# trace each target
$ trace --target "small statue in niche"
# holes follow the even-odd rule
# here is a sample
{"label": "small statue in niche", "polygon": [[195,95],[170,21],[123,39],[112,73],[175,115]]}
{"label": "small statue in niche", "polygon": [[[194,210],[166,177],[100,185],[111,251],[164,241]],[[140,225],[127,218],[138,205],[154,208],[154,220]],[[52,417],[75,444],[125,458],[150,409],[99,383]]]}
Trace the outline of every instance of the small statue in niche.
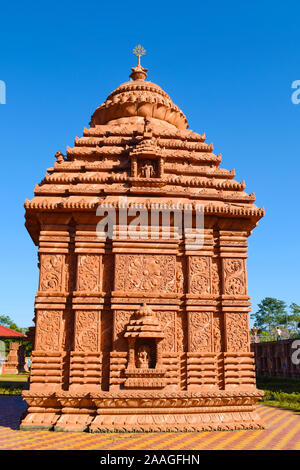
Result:
{"label": "small statue in niche", "polygon": [[144,131],[145,133],[150,132],[151,132],[150,126],[151,122],[149,119],[145,118],[144,119]]}
{"label": "small statue in niche", "polygon": [[149,346],[145,345],[143,345],[139,347],[137,357],[137,367],[140,368],[148,369],[150,364],[150,350]]}
{"label": "small statue in niche", "polygon": [[55,154],[56,162],[58,163],[62,163],[65,159],[63,154],[59,151],[58,150]]}
{"label": "small statue in niche", "polygon": [[142,177],[146,178],[150,178],[154,176],[155,173],[153,165],[148,161],[146,161],[144,165],[143,167],[142,165],[140,172]]}

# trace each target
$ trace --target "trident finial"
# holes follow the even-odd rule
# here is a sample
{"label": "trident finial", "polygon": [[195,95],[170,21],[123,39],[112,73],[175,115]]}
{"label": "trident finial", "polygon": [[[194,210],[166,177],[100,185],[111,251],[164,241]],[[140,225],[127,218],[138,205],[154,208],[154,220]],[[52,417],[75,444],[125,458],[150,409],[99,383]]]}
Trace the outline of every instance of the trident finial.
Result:
{"label": "trident finial", "polygon": [[138,58],[138,65],[140,65],[140,60],[141,56],[145,55],[146,54],[146,50],[140,45],[136,46],[133,50],[133,54],[135,54]]}

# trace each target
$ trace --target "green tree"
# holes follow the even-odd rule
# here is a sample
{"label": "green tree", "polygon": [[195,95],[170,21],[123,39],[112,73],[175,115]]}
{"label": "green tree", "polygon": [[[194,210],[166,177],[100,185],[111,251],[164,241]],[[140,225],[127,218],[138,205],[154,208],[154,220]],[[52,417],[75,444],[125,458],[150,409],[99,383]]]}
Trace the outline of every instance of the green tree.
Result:
{"label": "green tree", "polygon": [[275,332],[262,330],[259,333],[259,340],[260,342],[264,342],[275,341],[276,339],[276,337]]}
{"label": "green tree", "polygon": [[5,315],[0,315],[0,325],[2,325],[14,330],[22,333],[24,329],[17,326],[9,316]]}
{"label": "green tree", "polygon": [[259,330],[266,330],[270,332],[275,328],[280,325],[288,326],[288,319],[287,306],[285,302],[276,298],[266,297],[258,304],[258,308],[257,312],[251,314],[251,318],[254,319],[256,325]]}
{"label": "green tree", "polygon": [[294,302],[290,304],[289,308],[290,312],[289,319],[289,324],[293,334],[296,335],[298,334],[298,325],[300,322],[300,306]]}

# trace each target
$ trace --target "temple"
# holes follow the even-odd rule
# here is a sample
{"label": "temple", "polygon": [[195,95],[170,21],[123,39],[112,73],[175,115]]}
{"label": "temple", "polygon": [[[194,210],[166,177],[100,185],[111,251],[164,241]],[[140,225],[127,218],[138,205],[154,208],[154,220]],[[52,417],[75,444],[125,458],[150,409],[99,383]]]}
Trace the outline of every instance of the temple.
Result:
{"label": "temple", "polygon": [[35,187],[33,199],[25,201],[27,231],[38,248],[40,278],[35,303],[35,325],[30,388],[22,393],[29,406],[20,429],[46,429],[58,431],[184,431],[253,429],[262,427],[255,405],[263,393],[256,388],[253,354],[250,350],[248,314],[250,310],[246,271],[247,238],[265,212],[254,204],[255,196],[245,192],[245,183],[235,181],[235,172],[220,168],[221,156],[213,153],[213,145],[206,143],[205,135],[189,130],[185,115],[159,86],[147,80],[147,70],[142,66],[139,60],[128,81],[120,85],[92,115],[90,125],[65,154],[57,151],[54,163],[41,183]]}

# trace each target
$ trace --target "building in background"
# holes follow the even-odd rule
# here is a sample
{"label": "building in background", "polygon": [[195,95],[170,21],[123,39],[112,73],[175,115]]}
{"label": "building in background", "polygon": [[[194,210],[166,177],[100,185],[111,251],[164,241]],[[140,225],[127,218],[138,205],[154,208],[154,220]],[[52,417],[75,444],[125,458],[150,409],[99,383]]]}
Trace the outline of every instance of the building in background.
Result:
{"label": "building in background", "polygon": [[256,373],[258,376],[283,377],[287,377],[300,378],[300,353],[298,353],[300,346],[300,339],[286,339],[277,341],[263,342],[251,342],[251,351],[253,351],[255,359]]}
{"label": "building in background", "polygon": [[[27,340],[27,338],[24,334],[11,329],[5,326],[0,325],[0,340],[2,344],[1,348],[0,363],[0,373],[5,374],[15,374],[24,372],[25,354],[25,346],[21,344],[21,340]],[[5,345],[4,340],[8,339],[15,340],[17,341],[11,341],[9,345],[9,353],[5,358]],[[4,361],[3,358],[3,343],[4,345]]]}

